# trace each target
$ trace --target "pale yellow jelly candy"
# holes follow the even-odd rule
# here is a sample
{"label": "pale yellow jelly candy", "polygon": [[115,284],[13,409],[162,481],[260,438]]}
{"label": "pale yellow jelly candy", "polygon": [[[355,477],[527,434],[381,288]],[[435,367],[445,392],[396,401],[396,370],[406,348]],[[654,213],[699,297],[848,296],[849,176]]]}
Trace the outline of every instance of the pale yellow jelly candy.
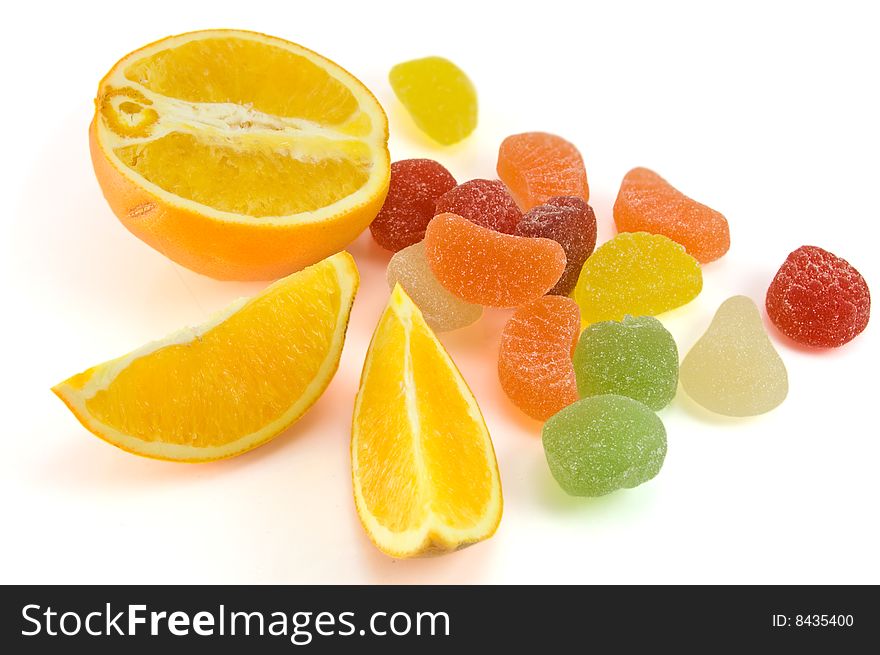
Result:
{"label": "pale yellow jelly candy", "polygon": [[479,319],[483,311],[482,306],[466,302],[449,292],[441,285],[432,272],[426,259],[424,242],[419,242],[396,252],[389,262],[386,275],[389,286],[392,290],[398,282],[422,312],[423,316],[432,329],[439,332],[455,330],[471,324]]}
{"label": "pale yellow jelly candy", "polygon": [[598,248],[586,261],[582,268],[572,296],[580,307],[582,326],[586,326],[599,321],[620,321],[628,314],[634,316],[653,316],[686,304],[695,298],[702,289],[702,273],[698,262],[679,244],[664,236],[641,232],[621,233]]}
{"label": "pale yellow jelly candy", "polygon": [[765,330],[758,308],[750,298],[743,296],[734,296],[725,301],[718,309],[709,327],[683,360],[680,370],[681,384],[688,395],[703,407],[720,414],[738,417],[758,415],[771,410],[783,402],[788,392],[788,378],[784,363],[774,348]]}

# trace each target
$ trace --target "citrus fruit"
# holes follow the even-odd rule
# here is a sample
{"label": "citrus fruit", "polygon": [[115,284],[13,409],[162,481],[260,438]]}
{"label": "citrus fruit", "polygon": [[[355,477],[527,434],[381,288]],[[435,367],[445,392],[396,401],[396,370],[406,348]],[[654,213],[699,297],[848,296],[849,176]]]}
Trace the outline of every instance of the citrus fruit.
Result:
{"label": "citrus fruit", "polygon": [[449,552],[487,538],[495,532],[501,518],[502,502],[500,480],[491,439],[476,401],[447,352],[424,321],[421,313],[398,283],[393,290],[387,306],[378,323],[367,354],[354,409],[351,448],[354,496],[358,514],[368,535],[380,550],[395,558]]}
{"label": "citrus fruit", "polygon": [[73,376],[53,388],[86,429],[112,444],[135,454],[161,459],[194,462],[214,460],[239,454],[265,443],[301,417],[323,392],[337,369],[352,303],[360,280],[353,258],[345,251],[276,282],[253,298],[239,300],[197,327],[185,329]]}
{"label": "citrus fruit", "polygon": [[175,261],[195,271],[220,279],[275,279],[341,250],[369,224],[381,207],[389,185],[388,122],[380,105],[363,84],[335,63],[303,47],[275,37],[237,30],[208,30],[169,37],[146,46],[120,59],[100,83],[89,136],[95,173],[111,209],[131,232]]}

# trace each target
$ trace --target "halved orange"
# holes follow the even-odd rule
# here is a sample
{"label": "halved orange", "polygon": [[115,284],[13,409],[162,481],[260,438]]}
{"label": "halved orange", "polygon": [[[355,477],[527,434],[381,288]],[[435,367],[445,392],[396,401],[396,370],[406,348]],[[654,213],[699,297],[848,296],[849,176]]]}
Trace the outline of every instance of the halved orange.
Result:
{"label": "halved orange", "polygon": [[390,177],[387,120],[381,105],[359,80],[331,61],[299,45],[275,37],[239,30],[209,30],[168,37],[122,57],[100,83],[89,137],[95,174],[112,209],[131,232],[178,263],[218,279],[275,279],[341,250],[371,223],[383,203]]}
{"label": "halved orange", "polygon": [[357,513],[369,536],[378,548],[394,558],[449,552],[490,537],[496,530],[502,514],[502,493],[494,449],[477,402],[450,357],[426,323],[419,309],[397,284],[376,329],[366,357],[354,411],[351,446],[353,485]]}
{"label": "halved orange", "polygon": [[161,459],[194,462],[215,460],[239,454],[267,442],[301,417],[323,392],[336,371],[359,278],[353,258],[345,251],[274,283],[257,296],[238,301],[197,327],[184,329],[126,355],[91,368],[68,379],[53,388],[86,429],[110,443],[135,454]]}

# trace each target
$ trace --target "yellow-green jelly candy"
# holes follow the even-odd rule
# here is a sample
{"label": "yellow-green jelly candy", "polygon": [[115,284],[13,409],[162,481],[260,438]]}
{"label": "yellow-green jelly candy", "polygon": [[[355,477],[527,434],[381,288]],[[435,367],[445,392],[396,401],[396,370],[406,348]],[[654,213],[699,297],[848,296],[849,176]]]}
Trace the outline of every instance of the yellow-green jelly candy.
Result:
{"label": "yellow-green jelly candy", "polygon": [[666,432],[661,421],[653,411],[641,402],[624,396],[609,394],[584,398],[568,406],[547,420],[543,428],[543,443],[546,457],[551,473],[563,490],[571,496],[601,496],[622,488],[633,488],[655,477],[661,469],[667,451]]}
{"label": "yellow-green jelly candy", "polygon": [[679,244],[664,236],[641,232],[621,233],[598,248],[586,261],[581,271],[573,296],[580,308],[583,327],[597,321],[620,320],[627,314],[635,316],[653,316],[678,307],[692,301],[702,289],[702,275],[699,263]]}
{"label": "yellow-green jelly candy", "polygon": [[618,394],[640,401],[655,411],[663,408],[674,398],[678,384],[679,366],[678,350],[671,334],[657,319],[647,316],[638,317],[627,316],[621,321],[608,321],[595,323],[587,327],[581,334],[575,349],[573,359],[579,395],[583,397],[606,394]]}
{"label": "yellow-green jelly candy", "polygon": [[465,73],[451,61],[441,57],[433,56],[408,61],[395,65],[390,71],[389,80],[396,95],[409,112],[417,126],[428,135],[441,144],[450,145],[461,141],[473,132],[477,124],[477,99],[475,87]]}

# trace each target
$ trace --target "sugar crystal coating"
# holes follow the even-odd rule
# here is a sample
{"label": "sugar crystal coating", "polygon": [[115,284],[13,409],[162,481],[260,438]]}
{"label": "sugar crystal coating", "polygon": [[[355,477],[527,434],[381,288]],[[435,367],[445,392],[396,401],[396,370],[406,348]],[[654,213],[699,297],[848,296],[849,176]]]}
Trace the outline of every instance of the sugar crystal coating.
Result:
{"label": "sugar crystal coating", "polygon": [[729,223],[722,214],[684,195],[656,173],[646,168],[635,168],[628,172],[622,182],[613,210],[616,225],[619,232],[637,232],[641,231],[664,235],[684,246],[688,253],[702,263],[714,261],[726,253],[730,245]]}
{"label": "sugar crystal coating", "polygon": [[394,66],[389,73],[389,81],[397,97],[406,108],[419,128],[439,143],[449,145],[459,142],[472,133],[476,127],[478,111],[476,90],[467,75],[454,63],[442,57],[432,56],[403,62]]}
{"label": "sugar crystal coating", "polygon": [[589,201],[589,189],[582,155],[574,145],[560,136],[543,132],[529,132],[509,136],[501,143],[496,169],[500,178],[510,190],[518,205],[525,211],[543,203],[556,196],[575,196]]}
{"label": "sugar crystal coating", "polygon": [[419,242],[403,249],[394,254],[389,262],[386,274],[388,284],[392,291],[396,283],[400,284],[421,311],[428,324],[437,332],[451,331],[471,324],[478,320],[482,314],[482,307],[462,300],[448,291],[439,283],[429,267],[425,254],[425,246],[423,242]]}
{"label": "sugar crystal coating", "polygon": [[573,295],[581,310],[582,325],[605,320],[620,320],[627,314],[638,316],[644,315],[653,316],[688,303],[698,295],[702,288],[702,274],[698,262],[684,251],[683,247],[664,236],[640,232],[636,233],[621,233],[598,248],[587,260],[582,268]]}
{"label": "sugar crystal coating", "polygon": [[766,306],[769,317],[781,332],[797,342],[814,347],[836,347],[846,344],[863,331],[868,324],[870,313],[870,293],[866,281],[858,271],[845,260],[817,246],[802,246],[789,255],[775,276],[766,294]]}
{"label": "sugar crystal coating", "polygon": [[714,412],[728,416],[741,417],[757,415],[771,410],[784,401],[788,390],[788,379],[785,366],[769,339],[757,307],[749,297],[735,296],[722,303],[707,330],[688,353],[681,364],[680,377],[683,389],[697,403]]}
{"label": "sugar crystal coating", "polygon": [[395,252],[422,240],[428,223],[435,214],[435,206],[437,199],[456,185],[456,181],[445,167],[432,159],[408,159],[391,163],[391,169],[389,189],[383,205],[370,227],[373,238],[384,248]]}
{"label": "sugar crystal coating", "polygon": [[559,281],[549,293],[564,295],[570,293],[576,283],[582,266],[595,248],[597,233],[596,219],[592,208],[581,198],[570,196],[557,196],[549,199],[546,203],[537,206],[528,211],[519,222],[514,233],[519,236],[540,237],[550,238],[561,244],[567,257],[566,269]]}
{"label": "sugar crystal coating", "polygon": [[508,321],[502,331],[498,363],[499,380],[505,392],[515,405],[532,418],[543,421],[578,399],[574,369],[572,364],[571,353],[580,329],[579,311],[575,302],[569,298],[561,296],[544,296],[519,308]]}
{"label": "sugar crystal coating", "polygon": [[523,215],[503,184],[497,180],[474,179],[457,186],[442,195],[435,204],[435,214],[446,213],[453,213],[468,219],[477,224],[503,233],[512,234]]}
{"label": "sugar crystal coating", "polygon": [[545,423],[542,438],[546,457],[551,473],[564,491],[573,496],[601,496],[622,488],[633,488],[655,477],[662,467],[667,451],[666,431],[660,419],[645,405],[633,399],[617,395],[600,395],[581,399],[558,412]]}
{"label": "sugar crystal coating", "polygon": [[639,401],[656,411],[668,405],[674,397],[678,386],[679,366],[678,351],[673,337],[657,318],[646,316],[637,317],[625,316],[622,321],[609,321],[594,323],[586,328],[581,334],[574,352],[573,362],[577,380],[578,391],[581,397],[608,394],[623,395]]}
{"label": "sugar crystal coating", "polygon": [[451,213],[445,213],[434,217],[426,230],[425,245],[426,257],[433,273],[444,287],[460,298],[475,304],[503,307],[516,307],[542,296],[555,285],[565,268],[566,259],[562,246],[550,239],[521,237],[505,234],[480,226],[465,218]]}

